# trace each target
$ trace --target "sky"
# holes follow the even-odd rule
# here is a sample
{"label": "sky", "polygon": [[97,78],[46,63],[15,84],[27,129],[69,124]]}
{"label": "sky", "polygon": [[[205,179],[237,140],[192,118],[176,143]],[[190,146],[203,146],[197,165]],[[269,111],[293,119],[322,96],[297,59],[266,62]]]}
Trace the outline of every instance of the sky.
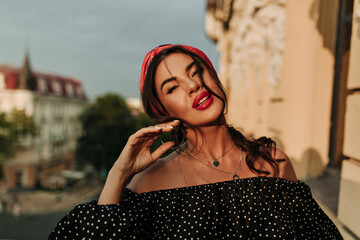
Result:
{"label": "sky", "polygon": [[219,56],[214,42],[206,37],[204,23],[206,7],[206,0],[116,0],[61,0],[56,1],[42,0],[0,0],[0,64],[4,64],[21,67],[26,50],[29,52],[32,70],[74,77],[82,81],[86,92],[90,100],[108,92],[120,93],[125,98],[139,98],[139,79],[141,66],[143,58],[148,51],[159,45],[167,43],[191,45],[205,51],[217,70]]}

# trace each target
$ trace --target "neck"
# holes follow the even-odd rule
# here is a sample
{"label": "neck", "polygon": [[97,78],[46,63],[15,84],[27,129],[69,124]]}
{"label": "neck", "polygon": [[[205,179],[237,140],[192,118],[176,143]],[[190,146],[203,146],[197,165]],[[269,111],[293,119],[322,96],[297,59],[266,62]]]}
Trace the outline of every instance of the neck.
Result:
{"label": "neck", "polygon": [[197,128],[193,130],[189,128],[187,133],[188,143],[190,151],[192,150],[197,153],[207,156],[211,158],[216,158],[220,156],[232,146],[233,142],[232,138],[227,128],[226,122],[225,124],[219,125],[205,126]]}

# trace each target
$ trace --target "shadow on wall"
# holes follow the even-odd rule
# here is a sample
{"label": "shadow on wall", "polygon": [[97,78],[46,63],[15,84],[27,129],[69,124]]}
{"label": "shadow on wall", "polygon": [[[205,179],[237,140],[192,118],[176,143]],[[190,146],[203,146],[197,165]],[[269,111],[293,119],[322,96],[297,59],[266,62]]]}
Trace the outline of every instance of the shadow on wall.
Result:
{"label": "shadow on wall", "polygon": [[309,12],[309,17],[315,22],[318,32],[321,34],[323,42],[323,46],[329,50],[333,55],[335,51],[336,32],[333,31],[337,26],[337,17],[338,5],[339,5],[337,0],[315,0],[312,5]]}
{"label": "shadow on wall", "polygon": [[316,149],[312,148],[307,148],[301,155],[300,159],[296,158],[292,156],[291,152],[287,152],[285,145],[279,136],[274,135],[270,138],[275,141],[277,149],[284,151],[288,155],[293,166],[295,170],[296,174],[299,179],[312,178],[317,177],[322,175],[327,165],[323,160],[320,154]]}
{"label": "shadow on wall", "polygon": [[278,136],[274,136],[270,138],[273,138],[271,139],[275,141],[277,149],[281,150],[285,152],[285,147],[283,143],[279,137]]}
{"label": "shadow on wall", "polygon": [[290,153],[289,152],[291,162],[295,170],[298,179],[314,178],[315,177],[321,176],[326,166],[322,160],[322,158],[318,151],[312,148],[308,148],[302,154],[300,159],[297,159],[293,157],[292,158]]}
{"label": "shadow on wall", "polygon": [[306,168],[308,177],[315,177],[321,175],[326,167],[323,162],[321,156],[318,151],[312,148],[308,148],[310,149],[305,150],[302,156],[302,160],[307,162],[307,166]]}

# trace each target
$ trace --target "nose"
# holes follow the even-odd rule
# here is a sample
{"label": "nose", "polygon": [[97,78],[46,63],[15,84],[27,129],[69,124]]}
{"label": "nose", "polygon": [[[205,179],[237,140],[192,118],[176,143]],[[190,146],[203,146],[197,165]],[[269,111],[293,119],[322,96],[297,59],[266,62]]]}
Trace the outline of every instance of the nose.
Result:
{"label": "nose", "polygon": [[192,79],[186,79],[183,83],[183,85],[184,89],[189,96],[190,96],[195,93],[201,88],[201,84],[200,81],[199,81]]}

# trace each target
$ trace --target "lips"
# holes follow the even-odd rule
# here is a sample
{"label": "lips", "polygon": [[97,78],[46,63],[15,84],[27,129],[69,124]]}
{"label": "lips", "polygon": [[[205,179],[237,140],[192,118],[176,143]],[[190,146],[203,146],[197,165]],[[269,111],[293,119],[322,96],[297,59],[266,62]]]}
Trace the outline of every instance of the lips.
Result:
{"label": "lips", "polygon": [[213,101],[213,96],[207,91],[205,91],[201,93],[194,99],[192,107],[196,109],[197,110],[203,110],[210,106]]}

